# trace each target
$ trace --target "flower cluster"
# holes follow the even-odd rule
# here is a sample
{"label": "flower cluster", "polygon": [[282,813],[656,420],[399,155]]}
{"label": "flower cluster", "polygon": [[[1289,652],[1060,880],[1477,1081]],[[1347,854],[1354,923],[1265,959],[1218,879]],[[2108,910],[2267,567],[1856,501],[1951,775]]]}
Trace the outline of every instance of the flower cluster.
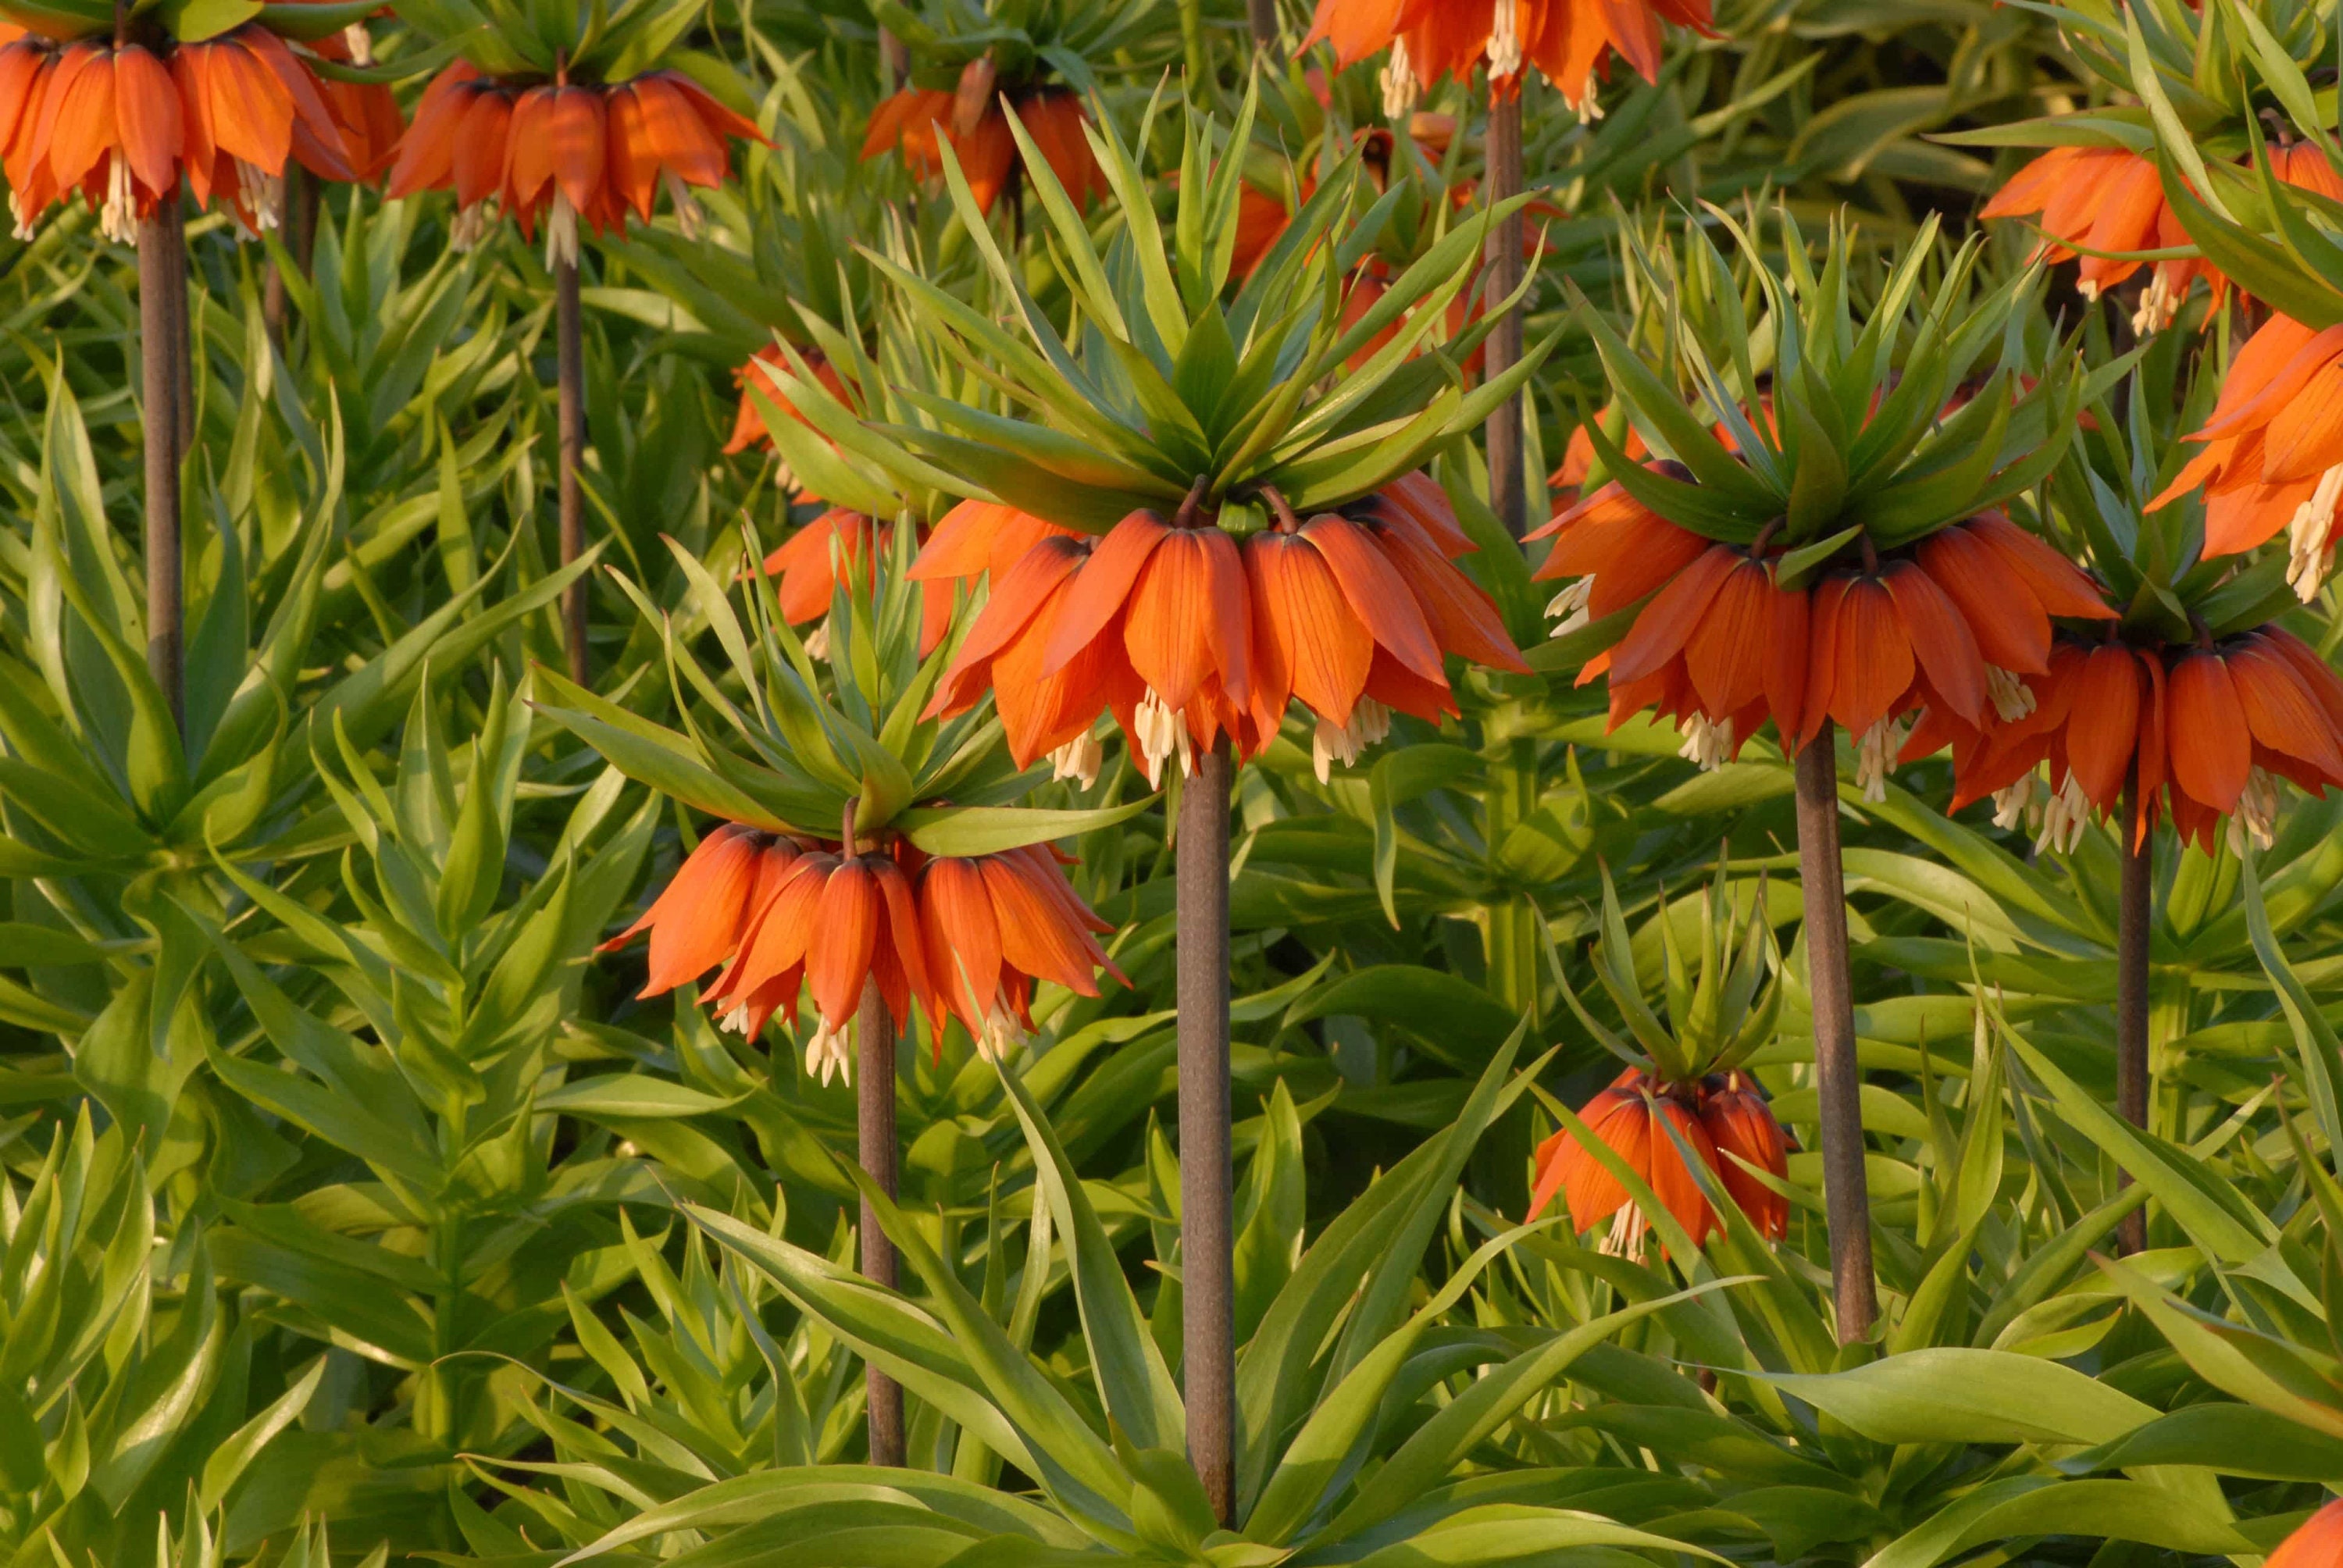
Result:
{"label": "flower cluster", "polygon": [[1061,776],[1094,776],[1097,749],[1088,736],[1101,710],[1112,711],[1151,784],[1175,756],[1186,773],[1195,754],[1226,737],[1240,756],[1258,756],[1274,739],[1293,699],[1314,715],[1313,761],[1322,779],[1387,734],[1393,710],[1433,721],[1457,711],[1443,663],[1451,651],[1498,669],[1526,673],[1487,595],[1452,563],[1473,548],[1435,483],[1415,474],[1348,508],[1302,519],[1280,504],[1278,522],[1240,540],[1188,508],[1169,521],[1151,510],[1134,511],[1096,539],[1048,527],[1005,508],[977,515],[962,528],[940,528],[913,575],[930,578],[991,571],[991,595],[940,684],[931,712],[957,715],[994,692],[1011,753],[1021,765],[1049,754]]}
{"label": "flower cluster", "polygon": [[1523,64],[1534,65],[1584,119],[1597,116],[1596,86],[1614,51],[1648,80],[1655,79],[1661,64],[1663,20],[1709,33],[1713,12],[1708,0],[1630,0],[1617,4],[1594,0],[1320,0],[1304,48],[1323,38],[1333,43],[1337,65],[1346,67],[1388,46],[1391,55],[1383,75],[1386,111],[1396,116],[1412,104],[1423,85],[1449,77],[1464,81],[1483,65],[1498,93],[1518,93]]}
{"label": "flower cluster", "polygon": [[894,149],[917,176],[932,179],[942,172],[941,146],[950,145],[980,210],[989,213],[1003,194],[1012,188],[1023,165],[1009,117],[1012,112],[1069,196],[1081,207],[1107,195],[1108,184],[1087,139],[1086,116],[1078,95],[1063,86],[1045,86],[1012,95],[1006,102],[999,95],[989,55],[967,66],[957,92],[907,87],[880,105],[871,116],[860,153],[867,159]]}
{"label": "flower cluster", "polygon": [[1856,739],[1859,781],[1875,799],[1923,710],[1973,727],[2020,718],[2033,700],[2019,677],[2046,675],[2055,617],[2106,621],[2112,613],[2077,567],[1996,512],[1986,512],[1885,556],[1868,550],[1859,566],[1828,570],[1812,583],[1783,584],[1780,551],[1763,535],[1747,549],[1710,540],[1648,511],[1614,481],[1531,536],[1555,539],[1537,578],[1572,580],[1549,610],[1564,618],[1562,631],[1644,604],[1623,640],[1585,665],[1580,682],[1608,675],[1612,725],[1648,708],[1679,720],[1686,757],[1709,769],[1729,759],[1770,719],[1786,748],[1802,746],[1832,719]]}
{"label": "flower cluster", "polygon": [[135,243],[138,223],[165,200],[176,199],[183,176],[196,205],[207,206],[216,193],[248,232],[276,224],[288,159],[332,181],[356,179],[341,125],[311,67],[274,33],[250,23],[204,41],[159,47],[84,39],[60,46],[23,35],[0,49],[0,166],[5,168],[16,235],[26,239],[41,213],[78,188],[99,216],[102,233],[118,243]]}
{"label": "flower cluster", "polygon": [[940,1053],[947,1019],[959,1019],[987,1059],[1001,1060],[1032,1033],[1031,989],[1040,980],[1096,997],[1096,970],[1122,979],[1096,940],[1113,930],[1081,901],[1047,850],[1034,846],[970,858],[930,857],[900,841],[888,850],[813,844],[726,822],[707,835],[639,920],[601,948],[605,952],[649,932],[649,977],[642,996],[658,995],[723,966],[702,1000],[728,1028],[755,1039],[773,1018],[794,1019],[801,991],[809,991],[817,1020],[805,1044],[807,1071],[825,1083],[853,1070],[847,1032],[868,986],[874,986],[897,1030],[907,1029],[917,1000]]}
{"label": "flower cluster", "polygon": [[[1685,1083],[1666,1083],[1644,1068],[1631,1066],[1579,1111],[1587,1131],[1642,1181],[1697,1247],[1724,1226],[1686,1159],[1687,1151],[1717,1178],[1733,1201],[1767,1240],[1781,1240],[1787,1232],[1788,1200],[1756,1172],[1780,1182],[1787,1178],[1787,1138],[1753,1078],[1736,1069]],[[1574,1227],[1582,1233],[1611,1220],[1604,1250],[1632,1256],[1639,1251],[1649,1222],[1624,1183],[1566,1128],[1545,1140],[1535,1151],[1535,1180],[1529,1217],[1534,1221],[1560,1192]]]}
{"label": "flower cluster", "polygon": [[728,170],[728,137],[766,141],[759,130],[678,71],[656,71],[618,84],[514,83],[489,76],[460,59],[443,69],[427,87],[391,170],[387,193],[395,198],[427,189],[453,188],[458,204],[457,243],[469,246],[484,232],[497,204],[518,221],[525,237],[534,241],[537,224],[546,222],[549,260],[575,262],[580,221],[598,235],[622,226],[628,208],[645,221],[663,187],[689,229],[698,210],[686,187],[720,186]]}

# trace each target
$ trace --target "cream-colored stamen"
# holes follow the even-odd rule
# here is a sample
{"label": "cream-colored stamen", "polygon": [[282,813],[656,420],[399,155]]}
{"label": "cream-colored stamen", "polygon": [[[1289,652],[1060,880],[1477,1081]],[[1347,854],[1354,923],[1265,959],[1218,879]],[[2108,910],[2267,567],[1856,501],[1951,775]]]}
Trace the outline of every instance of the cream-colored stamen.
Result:
{"label": "cream-colored stamen", "polygon": [[2053,849],[2070,855],[2080,841],[2091,812],[2091,803],[2070,771],[2045,805],[2036,843],[2036,853]]}
{"label": "cream-colored stamen", "polygon": [[1322,785],[1330,782],[1332,763],[1339,760],[1346,769],[1353,765],[1364,749],[1387,739],[1391,729],[1391,709],[1374,699],[1362,696],[1355,701],[1348,723],[1339,723],[1322,715],[1317,719],[1312,739],[1312,764],[1317,779]]}
{"label": "cream-colored stamen", "polygon": [[2242,859],[2248,844],[2258,849],[2268,850],[2275,842],[2275,822],[2279,802],[2278,779],[2262,768],[2254,767],[2234,809],[2228,830],[2229,848]]}
{"label": "cream-colored stamen", "polygon": [[1081,788],[1086,789],[1094,786],[1102,769],[1103,745],[1094,734],[1086,732],[1049,753],[1053,780],[1078,779]]}
{"label": "cream-colored stamen", "polygon": [[1170,707],[1151,687],[1134,710],[1133,725],[1143,768],[1151,789],[1161,787],[1163,764],[1176,754],[1183,779],[1193,772],[1192,741],[1182,714]]}
{"label": "cream-colored stamen", "polygon": [[832,650],[829,619],[825,617],[803,635],[802,644],[809,658],[819,662],[830,662]]}
{"label": "cream-colored stamen", "polygon": [[1637,1203],[1632,1199],[1614,1213],[1609,1229],[1596,1249],[1600,1253],[1626,1258],[1637,1258],[1642,1254],[1648,1225]]}
{"label": "cream-colored stamen", "polygon": [[1995,809],[1992,820],[1998,829],[2013,829],[2030,818],[2037,826],[2043,812],[2043,782],[2038,772],[2028,772],[2012,784],[1996,791],[1992,795]]}
{"label": "cream-colored stamen", "polygon": [[495,198],[489,197],[459,209],[451,223],[449,232],[449,247],[459,253],[468,252],[478,247],[486,238],[496,218]]}
{"label": "cream-colored stamen", "polygon": [[1403,35],[1394,39],[1390,51],[1389,62],[1380,75],[1385,117],[1395,118],[1408,112],[1416,99],[1420,85],[1414,75],[1406,38]]}
{"label": "cream-colored stamen", "polygon": [[2130,322],[2135,334],[2145,335],[2164,330],[2171,326],[2186,296],[2186,282],[2176,287],[2166,278],[2164,267],[2155,268],[2151,282],[2142,295],[2139,305]]}
{"label": "cream-colored stamen", "polygon": [[1549,635],[1555,638],[1564,637],[1589,624],[1591,619],[1590,603],[1595,579],[1592,574],[1569,583],[1549,601],[1544,613],[1551,618],[1562,618]]}
{"label": "cream-colored stamen", "polygon": [[1492,79],[1519,74],[1523,62],[1523,49],[1519,28],[1518,0],[1493,0],[1492,31],[1488,46],[1488,71]]}
{"label": "cream-colored stamen", "polygon": [[852,1056],[847,1041],[847,1031],[844,1026],[834,1026],[827,1018],[818,1020],[817,1028],[806,1045],[806,1066],[809,1076],[817,1077],[826,1088],[834,1073],[850,1085],[852,1081]]}
{"label": "cream-colored stamen", "polygon": [[1696,711],[1682,717],[1677,727],[1684,742],[1677,752],[1680,757],[1693,761],[1702,772],[1715,770],[1733,757],[1735,743],[1735,728],[1732,719],[1715,720]]}
{"label": "cream-colored stamen", "polygon": [[35,238],[37,232],[33,224],[34,214],[28,211],[19,193],[11,192],[8,196],[8,206],[12,220],[12,236],[19,241],[29,241]]}
{"label": "cream-colored stamen", "polygon": [[[284,201],[284,180],[281,174],[272,175],[256,166],[237,158],[235,165],[243,207],[251,213],[257,231],[279,228]],[[256,230],[248,229],[245,232],[253,238],[258,237]],[[240,211],[236,216],[240,228],[243,222],[243,215]]]}
{"label": "cream-colored stamen", "polygon": [[101,233],[111,242],[133,246],[137,243],[137,215],[130,169],[126,158],[119,151],[108,154],[107,193],[100,212]]}
{"label": "cream-colored stamen", "polygon": [[546,229],[546,253],[548,267],[557,267],[566,264],[574,267],[579,257],[578,214],[565,194],[557,190],[552,201]]}
{"label": "cream-colored stamen", "polygon": [[1865,731],[1857,746],[1856,779],[1865,801],[1876,804],[1885,801],[1885,782],[1894,770],[1898,752],[1908,739],[1920,713],[1916,712],[1903,718],[1879,720]]}
{"label": "cream-colored stamen", "polygon": [[1030,1037],[1003,993],[997,993],[992,1006],[983,1020],[983,1028],[975,1035],[975,1044],[980,1057],[988,1061],[997,1063],[1008,1061],[1026,1044]]}
{"label": "cream-colored stamen", "polygon": [[1590,69],[1581,89],[1577,101],[1574,106],[1579,125],[1585,126],[1604,117],[1604,112],[1599,101],[1599,81],[1595,73]]}
{"label": "cream-colored stamen", "polygon": [[2328,571],[2338,503],[2343,501],[2343,463],[2323,471],[2310,498],[2298,507],[2288,525],[2289,558],[2287,579],[2306,604],[2317,598]]}
{"label": "cream-colored stamen", "polygon": [[2012,672],[1996,666],[1986,665],[1986,682],[1988,696],[1998,717],[2006,723],[2015,722],[2035,712],[2037,705],[2036,695],[2026,684]]}
{"label": "cream-colored stamen", "polygon": [[363,23],[351,23],[343,29],[343,37],[352,65],[361,67],[368,67],[375,64],[370,34]]}
{"label": "cream-colored stamen", "polygon": [[675,171],[662,168],[659,178],[674,210],[681,235],[688,241],[699,241],[706,230],[705,216],[699,205]]}

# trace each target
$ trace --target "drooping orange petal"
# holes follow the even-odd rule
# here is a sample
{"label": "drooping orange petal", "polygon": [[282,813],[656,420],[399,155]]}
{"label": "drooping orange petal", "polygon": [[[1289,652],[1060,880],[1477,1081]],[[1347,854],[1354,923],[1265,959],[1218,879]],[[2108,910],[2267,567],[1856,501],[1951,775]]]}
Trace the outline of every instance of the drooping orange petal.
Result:
{"label": "drooping orange petal", "polygon": [[514,113],[513,97],[499,88],[483,88],[473,92],[458,133],[450,166],[457,203],[465,208],[475,205],[496,192],[505,170],[508,136]]}
{"label": "drooping orange petal", "polygon": [[2267,1560],[2263,1568],[2331,1568],[2343,1559],[2343,1499],[2327,1503],[2290,1534]]}
{"label": "drooping orange petal", "polygon": [[2343,353],[2338,353],[2305,382],[2300,392],[2276,413],[2267,430],[2261,477],[2269,484],[2315,480],[2327,469],[2343,464]]}
{"label": "drooping orange petal", "polygon": [[1428,534],[1417,528],[1377,525],[1369,536],[1411,589],[1440,648],[1483,666],[1518,674],[1527,674],[1530,669],[1507,635],[1494,602],[1488,594],[1442,554]]}
{"label": "drooping orange petal", "polygon": [[1242,565],[1230,537],[1215,528],[1169,529],[1142,564],[1129,598],[1124,640],[1132,668],[1170,709],[1183,709],[1217,676],[1217,686],[1239,703],[1246,699],[1251,628]]}
{"label": "drooping orange petal", "polygon": [[1296,696],[1316,715],[1347,725],[1373,664],[1375,645],[1370,633],[1352,610],[1322,554],[1294,535],[1265,530],[1246,541],[1244,555],[1253,602],[1257,676],[1255,694],[1260,723],[1270,729],[1282,718],[1288,695]]}
{"label": "drooping orange petal", "polygon": [[2343,785],[2343,749],[2338,749],[2330,718],[2316,696],[2286,658],[2250,641],[2226,650],[2225,658],[2249,732],[2259,745],[2310,764],[2332,781]]}
{"label": "drooping orange petal", "polygon": [[1031,862],[1002,855],[984,858],[980,867],[995,915],[1004,960],[1021,971],[1087,995],[1097,995],[1091,956],[1093,947],[1087,935],[1070,920],[1062,903],[1046,888],[1038,884],[1037,869]]}
{"label": "drooping orange petal", "polygon": [[1713,1173],[1719,1163],[1714,1139],[1691,1108],[1670,1097],[1657,1100],[1660,1122],[1652,1127],[1647,1181],[1659,1201],[1689,1235],[1694,1246],[1701,1245],[1716,1227],[1715,1216],[1683,1150],[1688,1146],[1694,1158]]}
{"label": "drooping orange petal", "polygon": [[2165,668],[2161,657],[2154,651],[2143,650],[2137,655],[2146,678],[2136,756],[2137,779],[2137,807],[2131,829],[2135,850],[2144,846],[2153,829],[2169,776],[2167,694]]}
{"label": "drooping orange petal", "polygon": [[973,705],[982,695],[981,677],[990,661],[1018,636],[1085,557],[1081,546],[1070,538],[1047,538],[1025,554],[997,584],[940,686],[929,711],[930,716],[955,713]]}
{"label": "drooping orange petal", "polygon": [[[979,1035],[1000,989],[1001,955],[999,930],[982,871],[972,859],[941,857],[930,860],[921,873],[917,893],[929,975],[950,1008],[973,1035]],[[931,1019],[931,1029],[940,1042],[944,1020]]]}
{"label": "drooping orange petal", "polygon": [[2220,814],[2232,810],[2249,777],[2252,764],[2251,738],[2234,682],[2224,660],[2216,653],[2193,652],[2181,658],[2169,672],[2167,746],[2174,781],[2197,801]]}
{"label": "drooping orange petal", "polygon": [[1808,677],[1810,595],[1805,588],[1784,589],[1775,583],[1769,587],[1768,624],[1765,631],[1761,683],[1765,703],[1785,749],[1795,749],[1803,732]]}
{"label": "drooping orange petal", "polygon": [[2087,656],[2075,679],[2074,697],[2065,737],[2069,770],[2092,804],[2104,811],[2115,809],[2137,756],[2143,680],[2133,651],[2118,644],[2101,644]]}
{"label": "drooping orange petal", "polygon": [[2098,620],[2116,619],[2117,612],[2107,605],[2090,580],[2076,565],[2040,539],[2012,524],[1999,513],[1986,511],[1962,526],[1994,549],[2006,561],[2049,615]]}
{"label": "drooping orange petal", "polygon": [[183,116],[176,86],[167,69],[156,55],[142,46],[131,44],[116,51],[115,60],[116,116],[122,146],[135,180],[156,197],[176,191],[178,162],[184,139]]}
{"label": "drooping orange petal", "polygon": [[68,188],[81,182],[114,146],[116,138],[115,85],[112,52],[77,44],[65,51],[45,105],[45,121],[52,106],[56,111],[52,126],[45,126],[47,168],[61,187]]}
{"label": "drooping orange petal", "polygon": [[880,937],[883,904],[875,877],[860,857],[843,859],[829,877],[822,891],[817,920],[807,950],[806,970],[815,1003],[824,1023],[834,1030],[852,1017],[870,972],[872,954]]}
{"label": "drooping orange petal", "polygon": [[547,134],[557,186],[572,206],[583,216],[596,207],[601,197],[608,138],[606,113],[600,91],[581,85],[556,89]]}
{"label": "drooping orange petal", "polygon": [[1739,552],[1723,545],[1709,545],[1644,608],[1614,653],[1609,674],[1614,685],[1637,680],[1656,670],[1681,653],[1727,578],[1745,558]]}
{"label": "drooping orange petal", "polygon": [[1986,695],[1986,672],[1978,644],[1954,603],[1922,568],[1910,561],[1896,561],[1883,568],[1882,577],[1907,632],[1916,657],[1934,689],[1961,719],[1973,726],[1979,722]]}
{"label": "drooping orange petal", "polygon": [[1767,665],[1767,640],[1772,630],[1774,589],[1765,567],[1745,557],[1732,565],[1683,648],[1686,671],[1704,713],[1720,720],[1747,706],[1763,692]]}
{"label": "drooping orange petal", "polygon": [[1916,665],[1909,638],[1889,591],[1876,578],[1865,576],[1851,578],[1838,605],[1832,641],[1834,670],[1826,712],[1856,739],[1894,713],[1913,681]]}
{"label": "drooping orange petal", "polygon": [[385,193],[394,200],[423,190],[441,187],[451,182],[457,144],[470,95],[466,85],[477,79],[477,70],[459,61],[436,75],[417,105],[414,118],[399,139]]}
{"label": "drooping orange petal", "polygon": [[2044,674],[2051,641],[2051,619],[2036,597],[2019,589],[1997,553],[1965,528],[1955,526],[1930,536],[1920,543],[1916,556],[1920,567],[1955,605],[1986,662],[2016,674]]}
{"label": "drooping orange petal", "polygon": [[1081,567],[1043,656],[1043,672],[1051,673],[1080,654],[1125,607],[1143,568],[1172,530],[1156,513],[1141,508],[1127,515],[1100,540]]}
{"label": "drooping orange petal", "polygon": [[240,34],[218,40],[209,53],[206,70],[211,132],[219,151],[271,174],[281,174],[290,154],[297,106],[293,95],[271,63],[249,46]]}

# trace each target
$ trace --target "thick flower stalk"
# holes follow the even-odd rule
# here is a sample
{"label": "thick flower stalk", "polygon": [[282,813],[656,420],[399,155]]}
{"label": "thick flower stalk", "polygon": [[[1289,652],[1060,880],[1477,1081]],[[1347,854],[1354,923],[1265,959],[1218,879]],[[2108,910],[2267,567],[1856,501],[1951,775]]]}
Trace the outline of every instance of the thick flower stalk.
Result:
{"label": "thick flower stalk", "polygon": [[2205,445],[2149,507],[2162,508],[2201,487],[2206,497],[2205,554],[2213,558],[2247,551],[2284,531],[2288,538],[2288,579],[2306,604],[2316,598],[2332,565],[2338,509],[2343,506],[2343,324],[2318,330],[2284,316],[2273,316],[2249,338],[2230,364],[2213,415],[2188,440]]}
{"label": "thick flower stalk", "polygon": [[[1410,475],[1358,504],[1303,519],[1276,499],[1277,520],[1239,541],[1188,506],[1170,518],[1142,508],[1095,539],[1057,531],[1038,539],[995,578],[992,596],[939,685],[933,713],[962,713],[991,690],[1017,760],[1058,754],[1081,744],[1101,712],[1112,712],[1151,784],[1176,757],[1183,772],[1224,736],[1241,758],[1258,755],[1276,738],[1290,703],[1297,699],[1313,719],[1312,759],[1322,779],[1387,734],[1393,710],[1433,721],[1457,711],[1443,663],[1450,652],[1511,672],[1527,672],[1488,598],[1450,559],[1473,548],[1435,484]],[[996,528],[1015,528],[1014,515],[993,514]]]}

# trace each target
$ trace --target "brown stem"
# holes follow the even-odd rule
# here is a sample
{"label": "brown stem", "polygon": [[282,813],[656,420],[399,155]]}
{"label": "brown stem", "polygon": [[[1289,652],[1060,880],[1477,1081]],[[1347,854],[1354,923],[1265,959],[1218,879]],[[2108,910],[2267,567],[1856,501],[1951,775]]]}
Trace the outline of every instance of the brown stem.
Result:
{"label": "brown stem", "polygon": [[[891,1016],[875,981],[866,981],[855,1020],[858,1156],[860,1166],[891,1201],[898,1193],[896,1104],[896,1037]],[[873,1367],[866,1367],[866,1418],[869,1463],[899,1468],[905,1461],[903,1400],[900,1385]],[[867,1196],[860,1203],[860,1272],[873,1283],[892,1290],[898,1283],[897,1254]]]}
{"label": "brown stem", "polygon": [[1301,520],[1286,497],[1274,486],[1264,485],[1260,487],[1260,494],[1269,504],[1282,529],[1287,532],[1298,532],[1302,526]]}
{"label": "brown stem", "polygon": [[1191,488],[1176,510],[1171,525],[1175,528],[1183,528],[1194,527],[1210,486],[1209,476],[1199,475],[1195,477]]}
{"label": "brown stem", "polygon": [[[2147,1126],[2151,1087],[2148,1030],[2153,864],[2153,835],[2137,830],[2141,805],[2136,768],[2125,789],[2117,831],[2121,868],[2118,905],[2117,1030],[2117,1094],[2118,1112],[2136,1128]],[[2117,1232],[2117,1251],[2126,1255],[2144,1251],[2147,1243],[2145,1210],[2136,1208],[2120,1221]],[[2128,1171],[2119,1173],[2119,1186],[2128,1186],[2133,1179]]]}
{"label": "brown stem", "polygon": [[908,81],[910,71],[910,59],[908,46],[901,38],[886,29],[881,29],[879,35],[880,54],[888,79],[890,91],[900,91]]}
{"label": "brown stem", "polygon": [[1282,41],[1276,0],[1248,0],[1249,19],[1257,48],[1268,54],[1274,62]]}
{"label": "brown stem", "polygon": [[1229,809],[1234,764],[1224,737],[1198,755],[1182,800],[1176,851],[1177,1079],[1181,1175],[1182,1372],[1189,1452],[1217,1520],[1232,1523],[1234,1496],[1234,1350],[1231,1138],[1229,931]]}
{"label": "brown stem", "polygon": [[1867,1339],[1877,1314],[1860,1095],[1861,1077],[1854,1032],[1844,880],[1840,848],[1835,726],[1827,719],[1797,753],[1795,763],[1796,817],[1825,1181],[1837,1332],[1842,1344]]}
{"label": "brown stem", "polygon": [[[576,561],[584,550],[584,522],[580,471],[585,437],[583,402],[582,328],[578,270],[574,260],[562,260],[554,266],[557,302],[559,560],[565,567]],[[564,589],[560,611],[570,679],[581,687],[588,682],[587,582],[582,575]]]}
{"label": "brown stem", "polygon": [[[1523,462],[1524,396],[1517,390],[1493,412],[1485,427],[1491,506],[1509,534],[1519,539],[1526,530],[1528,506]],[[1491,91],[1486,162],[1486,200],[1493,206],[1519,194],[1523,187],[1522,101],[1518,85],[1510,92]],[[1517,211],[1492,227],[1484,245],[1484,308],[1493,308],[1518,289],[1523,276],[1524,219]],[[1519,362],[1523,352],[1523,328],[1519,310],[1509,311],[1496,322],[1484,341],[1485,376],[1493,381]]]}
{"label": "brown stem", "polygon": [[186,261],[180,208],[175,198],[158,202],[155,211],[139,224],[138,257],[145,489],[144,546],[149,667],[183,740],[185,736],[185,628],[180,477],[186,439],[180,416],[182,366],[186,357],[184,317],[180,313]]}
{"label": "brown stem", "polygon": [[[288,161],[285,170],[278,215],[279,231],[297,269],[305,277],[310,274],[318,214],[318,190],[316,183],[298,165]],[[285,277],[273,257],[269,263],[264,285],[264,321],[272,343],[280,354],[284,351],[288,297]]]}

